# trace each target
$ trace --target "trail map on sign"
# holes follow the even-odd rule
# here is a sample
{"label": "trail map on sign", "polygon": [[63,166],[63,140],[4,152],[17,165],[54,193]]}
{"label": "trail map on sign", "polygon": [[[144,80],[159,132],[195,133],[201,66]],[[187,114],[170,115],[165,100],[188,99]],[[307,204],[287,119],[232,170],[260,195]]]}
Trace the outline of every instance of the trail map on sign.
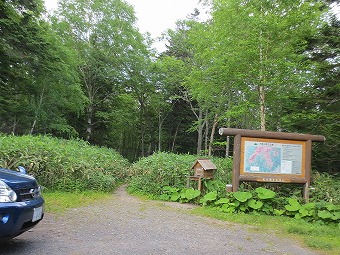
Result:
{"label": "trail map on sign", "polygon": [[283,174],[301,174],[302,162],[302,145],[298,144],[274,143],[268,142],[246,141],[245,140],[244,172],[253,173],[260,173]]}

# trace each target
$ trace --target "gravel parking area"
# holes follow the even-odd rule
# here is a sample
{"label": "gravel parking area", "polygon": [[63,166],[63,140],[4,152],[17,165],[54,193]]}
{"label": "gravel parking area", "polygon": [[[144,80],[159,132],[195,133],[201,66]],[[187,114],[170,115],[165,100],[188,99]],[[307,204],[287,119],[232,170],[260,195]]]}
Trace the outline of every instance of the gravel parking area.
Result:
{"label": "gravel parking area", "polygon": [[208,254],[221,255],[314,255],[319,254],[302,247],[298,242],[280,238],[268,233],[261,233],[250,227],[192,215],[187,213],[192,209],[192,205],[152,201],[145,201],[128,195],[123,186],[107,201],[86,207],[70,210],[65,214],[61,216],[46,214],[44,220],[35,228],[0,247],[0,254],[22,255],[20,254],[79,255],[91,254],[152,255],[170,254],[175,255],[204,255]]}

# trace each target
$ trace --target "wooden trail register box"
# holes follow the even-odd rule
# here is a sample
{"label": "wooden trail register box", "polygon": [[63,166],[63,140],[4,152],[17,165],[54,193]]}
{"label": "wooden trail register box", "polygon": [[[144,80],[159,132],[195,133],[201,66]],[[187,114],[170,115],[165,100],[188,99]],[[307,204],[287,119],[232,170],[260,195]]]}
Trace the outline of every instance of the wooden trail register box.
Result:
{"label": "wooden trail register box", "polygon": [[190,180],[193,180],[198,181],[198,190],[200,190],[201,192],[202,187],[201,180],[202,182],[202,178],[209,179],[215,178],[214,177],[214,175],[216,171],[216,167],[209,159],[203,158],[201,159],[197,159],[195,163],[193,165],[191,169],[195,170],[194,171],[194,175],[193,176],[189,176],[188,183],[188,188],[190,185]]}

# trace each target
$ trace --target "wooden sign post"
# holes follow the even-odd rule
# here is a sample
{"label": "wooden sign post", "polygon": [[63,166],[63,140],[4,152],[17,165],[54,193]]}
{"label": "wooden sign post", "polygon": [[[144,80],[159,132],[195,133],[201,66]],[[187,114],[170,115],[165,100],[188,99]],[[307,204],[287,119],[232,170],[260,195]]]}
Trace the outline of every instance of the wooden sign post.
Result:
{"label": "wooden sign post", "polygon": [[311,162],[312,142],[321,142],[325,141],[325,136],[278,132],[259,131],[228,128],[221,128],[218,134],[226,136],[234,136],[233,167],[232,192],[237,192],[240,181],[270,182],[289,183],[299,183],[304,185],[304,189],[303,193],[306,200],[309,200],[309,192],[311,169]]}

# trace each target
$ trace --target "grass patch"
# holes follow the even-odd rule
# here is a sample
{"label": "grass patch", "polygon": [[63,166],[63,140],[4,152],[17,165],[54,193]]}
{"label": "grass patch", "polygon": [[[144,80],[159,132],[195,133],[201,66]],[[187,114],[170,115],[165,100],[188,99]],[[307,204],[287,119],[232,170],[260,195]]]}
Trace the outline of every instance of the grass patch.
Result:
{"label": "grass patch", "polygon": [[340,254],[340,228],[334,225],[330,226],[316,223],[309,223],[303,220],[296,220],[296,219],[279,216],[253,215],[243,214],[227,214],[218,210],[217,208],[209,207],[199,207],[191,211],[194,214],[209,217],[221,220],[254,226],[268,232],[272,232],[279,236],[296,240],[303,244],[311,249],[321,252],[328,255]]}
{"label": "grass patch", "polygon": [[112,193],[94,191],[72,192],[55,191],[53,192],[47,192],[43,194],[45,201],[45,208],[46,212],[55,213],[64,213],[67,209],[80,207],[85,206],[102,201],[112,197]]}

